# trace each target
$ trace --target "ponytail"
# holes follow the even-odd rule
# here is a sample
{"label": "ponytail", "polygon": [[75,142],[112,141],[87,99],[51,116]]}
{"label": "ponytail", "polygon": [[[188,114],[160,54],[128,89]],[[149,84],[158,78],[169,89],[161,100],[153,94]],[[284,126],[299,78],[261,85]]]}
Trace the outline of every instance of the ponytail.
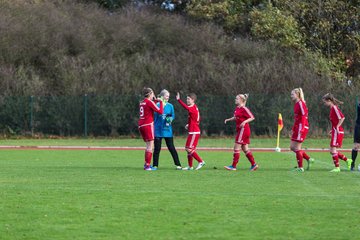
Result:
{"label": "ponytail", "polygon": [[330,101],[334,104],[336,105],[340,105],[344,103],[343,102],[337,99],[332,95],[334,94],[328,93],[326,94],[322,97],[323,102],[324,101]]}
{"label": "ponytail", "polygon": [[244,95],[244,99],[246,102],[249,96],[249,93],[242,94]]}
{"label": "ponytail", "polygon": [[293,91],[298,95],[299,99],[305,102],[304,94],[302,88],[298,87],[300,88],[296,88],[291,91]]}
{"label": "ponytail", "polygon": [[247,93],[243,94],[238,94],[239,97],[245,102],[246,102],[249,96],[249,94]]}

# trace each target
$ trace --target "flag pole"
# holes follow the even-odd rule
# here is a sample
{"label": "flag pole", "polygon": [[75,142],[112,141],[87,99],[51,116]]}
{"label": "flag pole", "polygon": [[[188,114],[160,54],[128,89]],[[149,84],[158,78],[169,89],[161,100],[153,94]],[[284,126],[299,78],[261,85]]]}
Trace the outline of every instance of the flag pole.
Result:
{"label": "flag pole", "polygon": [[280,134],[280,130],[278,126],[277,137],[277,143],[276,148],[279,148]]}
{"label": "flag pole", "polygon": [[275,150],[277,152],[281,152],[281,148],[279,147],[280,133],[279,127],[278,126],[277,140],[277,144]]}
{"label": "flag pole", "polygon": [[280,141],[280,133],[283,127],[283,124],[282,117],[281,113],[279,113],[278,118],[278,125],[277,138],[277,142],[275,150],[277,152],[281,152],[281,149],[279,145]]}

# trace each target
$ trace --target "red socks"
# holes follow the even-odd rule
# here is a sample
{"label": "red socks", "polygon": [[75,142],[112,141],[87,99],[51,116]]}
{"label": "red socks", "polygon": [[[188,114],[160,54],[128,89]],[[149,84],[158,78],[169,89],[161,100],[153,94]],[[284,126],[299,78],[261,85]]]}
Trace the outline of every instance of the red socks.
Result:
{"label": "red socks", "polygon": [[299,151],[295,151],[296,155],[297,163],[298,161],[298,166],[299,168],[303,168],[303,151],[301,150],[297,150]]}
{"label": "red socks", "polygon": [[339,167],[339,157],[338,153],[332,153],[332,156],[335,167]]}
{"label": "red socks", "polygon": [[246,156],[251,164],[251,166],[254,166],[256,164],[253,156],[251,151],[247,151],[249,152],[246,152]]}
{"label": "red socks", "polygon": [[311,158],[305,153],[306,152],[302,150],[303,156],[303,158],[307,160],[307,161]]}
{"label": "red socks", "polygon": [[193,167],[193,157],[191,153],[188,153],[187,157],[188,159],[188,165],[189,167]]}
{"label": "red socks", "polygon": [[240,152],[239,150],[235,150],[233,154],[233,160],[232,167],[236,168],[237,164],[238,164],[240,157]]}
{"label": "red socks", "polygon": [[199,156],[195,150],[193,151],[189,153],[188,152],[187,158],[188,156],[188,163],[189,167],[193,167],[193,159],[194,157],[196,161],[197,160],[200,164],[200,162],[204,162],[203,161],[200,156]]}
{"label": "red socks", "polygon": [[145,154],[145,163],[146,167],[150,167],[151,163],[152,155],[152,151],[147,151],[146,149]]}
{"label": "red socks", "polygon": [[192,155],[199,163],[202,162],[203,162],[203,161],[197,153],[195,150],[192,154]]}
{"label": "red socks", "polygon": [[338,157],[342,160],[347,161],[347,157],[341,153],[339,151],[338,153]]}
{"label": "red socks", "polygon": [[[237,165],[239,161],[240,157],[240,150],[234,150],[233,156],[233,160],[232,167],[236,168]],[[251,164],[251,166],[252,166],[256,164],[253,156],[251,151],[247,151],[245,154]]]}

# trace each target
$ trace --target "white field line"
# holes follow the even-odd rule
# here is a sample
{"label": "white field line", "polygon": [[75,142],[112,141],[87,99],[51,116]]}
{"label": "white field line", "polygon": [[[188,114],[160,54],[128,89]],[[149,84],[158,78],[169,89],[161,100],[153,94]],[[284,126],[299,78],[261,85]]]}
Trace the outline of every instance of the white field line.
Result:
{"label": "white field line", "polygon": [[[54,146],[31,146],[9,145],[0,145],[0,149],[47,149],[52,150],[50,149],[59,150],[144,150],[146,147],[123,146],[58,146],[54,145]],[[233,147],[198,147],[197,150],[210,151],[233,151]],[[274,152],[276,148],[249,148],[255,152]],[[329,149],[325,148],[306,148],[305,151],[310,152],[329,152]],[[346,152],[351,152],[352,149],[342,149],[339,151]],[[290,152],[290,149],[281,149],[281,152]],[[184,150],[184,147],[177,147],[177,150]],[[162,147],[162,150],[166,150],[166,147]]]}

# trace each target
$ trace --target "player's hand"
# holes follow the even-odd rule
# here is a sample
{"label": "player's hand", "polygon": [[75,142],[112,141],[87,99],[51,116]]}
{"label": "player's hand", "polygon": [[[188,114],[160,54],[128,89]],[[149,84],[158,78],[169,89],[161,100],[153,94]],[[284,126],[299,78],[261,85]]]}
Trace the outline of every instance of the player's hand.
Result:
{"label": "player's hand", "polygon": [[243,121],[240,125],[241,129],[242,128],[244,127],[246,123],[244,122]]}
{"label": "player's hand", "polygon": [[224,122],[224,124],[226,124],[228,120],[229,119],[225,119]]}
{"label": "player's hand", "polygon": [[185,127],[186,130],[188,130],[188,124],[186,124]]}
{"label": "player's hand", "polygon": [[181,93],[177,92],[176,97],[177,100],[181,99],[180,98],[180,94]]}

